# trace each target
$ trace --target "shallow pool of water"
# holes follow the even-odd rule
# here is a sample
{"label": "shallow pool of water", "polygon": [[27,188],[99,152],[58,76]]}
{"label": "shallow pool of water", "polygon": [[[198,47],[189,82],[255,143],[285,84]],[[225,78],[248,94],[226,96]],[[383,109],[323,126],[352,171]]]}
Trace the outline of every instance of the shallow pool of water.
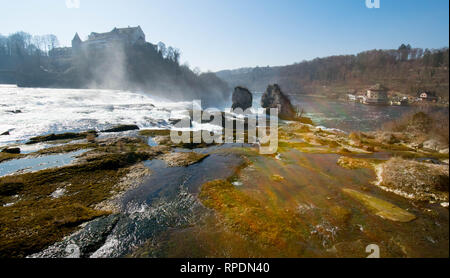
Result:
{"label": "shallow pool of water", "polygon": [[187,167],[168,167],[164,161],[155,159],[144,163],[152,172],[151,176],[139,187],[130,191],[124,196],[123,201],[124,205],[132,201],[140,203],[150,203],[155,199],[162,197],[170,198],[182,187],[191,193],[197,193],[201,185],[211,180],[227,178],[233,174],[242,162],[241,158],[232,154],[211,154],[199,163],[194,164]]}
{"label": "shallow pool of water", "polygon": [[21,173],[37,171],[55,167],[59,167],[67,165],[73,162],[76,158],[78,156],[87,151],[88,150],[81,150],[77,151],[63,154],[48,155],[36,157],[24,158],[11,160],[1,163],[0,164],[0,177],[16,173]]}
{"label": "shallow pool of water", "polygon": [[158,146],[158,143],[152,138],[154,137],[148,137],[147,144],[152,147],[157,146]]}

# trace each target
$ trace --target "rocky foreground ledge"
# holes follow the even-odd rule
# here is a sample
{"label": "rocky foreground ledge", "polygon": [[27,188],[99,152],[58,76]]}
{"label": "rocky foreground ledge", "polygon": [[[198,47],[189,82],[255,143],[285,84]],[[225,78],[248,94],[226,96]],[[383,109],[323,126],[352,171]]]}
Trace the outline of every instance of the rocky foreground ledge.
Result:
{"label": "rocky foreground ledge", "polygon": [[[388,135],[376,133],[357,133],[347,134],[337,130],[324,129],[307,123],[293,122],[279,126],[279,151],[273,155],[259,155],[256,146],[248,145],[231,146],[212,144],[172,144],[168,130],[142,130],[133,135],[97,138],[90,132],[64,138],[64,143],[29,154],[0,153],[0,161],[85,150],[71,165],[39,171],[0,177],[0,257],[50,256],[61,257],[70,243],[77,242],[82,245],[82,256],[175,257],[179,256],[276,257],[338,257],[365,256],[365,245],[375,242],[380,244],[385,256],[399,257],[412,256],[448,256],[448,210],[441,207],[448,207],[448,154],[423,147],[415,147],[397,134]],[[138,189],[146,177],[159,174],[143,164],[149,161],[164,161],[167,168],[196,170],[195,164],[208,163],[205,159],[217,153],[229,160],[238,155],[242,162],[227,177],[207,181],[196,190],[188,192],[182,190],[172,199],[159,199],[145,217],[164,227],[146,235],[149,241],[129,243],[127,248],[109,252],[115,246],[120,246],[112,231],[121,228],[123,196],[133,189]],[[211,164],[210,171],[219,173],[222,169]],[[186,214],[181,212],[197,211],[200,206],[200,212]],[[417,246],[418,239],[427,241]],[[148,144],[149,137],[156,144]],[[438,222],[441,228],[433,227]],[[132,216],[140,220],[143,216]],[[136,208],[133,215],[141,210]]]}

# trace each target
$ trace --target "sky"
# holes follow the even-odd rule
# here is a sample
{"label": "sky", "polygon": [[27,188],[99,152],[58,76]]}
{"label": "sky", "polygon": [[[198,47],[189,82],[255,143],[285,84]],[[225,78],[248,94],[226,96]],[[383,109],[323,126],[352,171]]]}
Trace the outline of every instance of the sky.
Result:
{"label": "sky", "polygon": [[[449,0],[380,0],[380,8],[367,9],[366,0],[0,0],[0,34],[6,35],[19,31],[24,31],[35,35],[56,34],[62,46],[70,46],[71,39],[77,31],[83,40],[92,32],[110,32],[114,27],[141,26],[146,35],[147,41],[155,44],[161,41],[167,45],[181,49],[181,63],[188,63],[191,68],[197,67],[202,71],[214,71],[244,67],[285,65],[330,55],[353,54],[370,49],[388,49],[397,48],[403,43],[422,48],[440,48],[449,46]],[[66,1],[73,3],[79,1],[79,7]]]}

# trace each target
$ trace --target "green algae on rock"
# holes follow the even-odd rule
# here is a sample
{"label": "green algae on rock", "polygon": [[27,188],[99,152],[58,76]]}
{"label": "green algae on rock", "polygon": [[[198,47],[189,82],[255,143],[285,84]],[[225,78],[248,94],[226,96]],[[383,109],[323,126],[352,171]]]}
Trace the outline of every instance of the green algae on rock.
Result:
{"label": "green algae on rock", "polygon": [[199,197],[202,203],[208,208],[212,209],[217,212],[225,225],[240,236],[246,238],[255,243],[260,248],[274,247],[281,250],[288,256],[302,256],[306,250],[298,249],[299,243],[304,242],[308,234],[305,226],[294,211],[290,211],[282,207],[278,208],[270,207],[263,203],[259,200],[239,190],[228,181],[222,180],[217,180],[203,184]]}
{"label": "green algae on rock", "polygon": [[413,215],[405,210],[398,207],[393,204],[375,197],[353,190],[352,189],[344,188],[343,190],[345,193],[359,201],[366,206],[369,210],[373,211],[376,215],[389,220],[400,222],[409,222],[417,218]]}
{"label": "green algae on rock", "polygon": [[[7,176],[0,178],[0,232],[0,253],[2,257],[23,257],[39,251],[69,234],[77,229],[78,225],[90,220],[110,213],[110,211],[100,210],[110,208],[104,201],[116,196],[118,192],[127,189],[123,184],[128,174],[134,170],[132,166],[141,161],[153,158],[162,154],[166,150],[158,147],[152,148],[139,139],[127,138],[111,138],[92,145],[93,149],[83,154],[74,165],[18,175]],[[64,190],[64,195],[54,198],[53,193],[57,190]],[[14,200],[11,205],[4,206]]]}
{"label": "green algae on rock", "polygon": [[169,136],[171,131],[167,129],[144,129],[146,130],[141,130],[139,131],[139,135],[146,136],[153,136],[151,137],[158,136]]}

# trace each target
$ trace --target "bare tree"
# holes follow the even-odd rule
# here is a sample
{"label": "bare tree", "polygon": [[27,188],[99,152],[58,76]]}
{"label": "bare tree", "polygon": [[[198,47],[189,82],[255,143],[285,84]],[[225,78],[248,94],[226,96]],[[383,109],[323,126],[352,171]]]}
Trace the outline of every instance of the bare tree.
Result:
{"label": "bare tree", "polygon": [[47,35],[48,37],[48,41],[49,41],[51,50],[58,47],[59,46],[59,42],[57,37],[55,36],[56,35],[51,34]]}
{"label": "bare tree", "polygon": [[157,45],[157,49],[159,53],[160,53],[163,58],[165,58],[167,55],[167,50],[166,46],[163,42],[159,42]]}
{"label": "bare tree", "polygon": [[33,43],[36,48],[38,53],[36,54],[40,55],[43,51],[43,41],[41,36],[37,35],[34,35],[32,39]]}

